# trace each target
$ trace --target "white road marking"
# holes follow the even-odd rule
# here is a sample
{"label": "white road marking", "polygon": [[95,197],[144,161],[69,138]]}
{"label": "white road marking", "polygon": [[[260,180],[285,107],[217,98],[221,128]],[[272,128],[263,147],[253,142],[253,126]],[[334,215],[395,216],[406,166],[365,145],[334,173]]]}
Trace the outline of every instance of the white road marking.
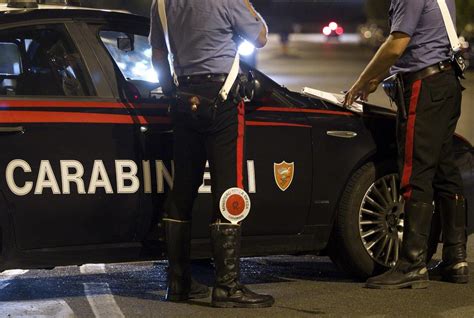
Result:
{"label": "white road marking", "polygon": [[0,282],[0,290],[10,285],[10,283],[8,282]]}
{"label": "white road marking", "polygon": [[[27,301],[21,302],[17,301],[13,302],[1,302],[0,309],[0,317],[18,317],[22,318],[31,317],[40,318],[55,317],[62,318],[75,317],[74,312],[64,300],[48,300],[46,301]],[[18,269],[16,270],[8,270],[0,273],[0,290],[1,290],[12,284],[12,281],[15,277],[26,274],[29,270],[22,270]]]}
{"label": "white road marking", "polygon": [[44,318],[52,317],[63,318],[75,317],[73,310],[69,306],[64,300],[46,300],[46,301],[8,302],[2,302],[0,308],[0,317],[4,317],[27,318],[27,317]]}
{"label": "white road marking", "polygon": [[80,272],[83,274],[101,274],[106,272],[105,269],[105,264],[88,264],[80,266]]}
{"label": "white road marking", "polygon": [[28,272],[28,270],[24,270],[16,269],[14,270],[7,270],[0,273],[0,277],[5,277],[12,278],[16,276],[22,275]]}
{"label": "white road marking", "polygon": [[[116,302],[108,283],[85,283],[84,288],[85,294],[87,299],[96,318],[120,318],[125,317]],[[102,274],[106,273],[105,264],[87,264],[80,267],[80,272],[83,274]]]}
{"label": "white road marking", "polygon": [[7,270],[0,273],[0,290],[4,289],[5,288],[11,284],[11,280],[12,280],[17,276],[23,275],[24,274],[28,272],[28,270]]}
{"label": "white road marking", "polygon": [[120,318],[125,317],[116,303],[109,286],[107,283],[85,283],[84,286],[85,293],[88,301],[93,311],[96,318]]}

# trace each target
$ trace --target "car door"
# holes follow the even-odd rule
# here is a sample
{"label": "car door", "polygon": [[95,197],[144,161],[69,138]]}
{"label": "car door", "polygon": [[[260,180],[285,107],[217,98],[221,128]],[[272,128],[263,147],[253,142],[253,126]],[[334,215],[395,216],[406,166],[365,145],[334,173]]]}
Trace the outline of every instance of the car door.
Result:
{"label": "car door", "polygon": [[247,136],[246,145],[249,190],[252,200],[252,212],[244,229],[244,235],[274,235],[303,233],[311,203],[313,165],[312,128],[303,112],[299,112],[298,106],[282,96],[271,81],[267,81],[262,78],[259,83],[263,86],[263,94],[246,105],[246,132]]}
{"label": "car door", "polygon": [[[312,146],[312,128],[303,112],[298,112],[298,108],[282,96],[274,89],[272,81],[261,79],[263,94],[251,102],[246,103],[245,116],[246,127],[245,132],[245,189],[249,193],[251,201],[251,212],[244,222],[243,231],[244,236],[265,236],[291,235],[303,233],[311,203],[313,163]],[[210,182],[210,175],[206,174],[195,208],[194,222],[198,224],[194,230],[196,237],[206,237],[208,233],[206,224],[209,222],[211,213]]]}
{"label": "car door", "polygon": [[20,56],[12,72],[3,72],[0,76],[1,105],[0,110],[0,168],[3,172],[0,185],[7,210],[0,212],[6,214],[13,227],[17,246],[22,250],[131,242],[135,239],[139,207],[139,189],[136,135],[136,119],[131,116],[125,105],[117,101],[104,84],[102,71],[96,68],[97,64],[84,59],[84,54],[88,49],[74,31],[75,26],[73,22],[40,24],[37,20],[29,26],[15,27],[3,27],[0,31],[0,42],[13,46]]}
{"label": "car door", "polygon": [[[121,19],[109,19],[103,22],[92,21],[85,26],[84,33],[89,33],[90,40],[95,43],[94,52],[100,59],[103,67],[115,72],[117,80],[116,85],[134,116],[139,119],[137,126],[139,149],[139,159],[141,166],[138,173],[142,184],[142,189],[140,199],[140,215],[137,233],[137,239],[152,241],[160,239],[161,234],[160,219],[164,216],[163,204],[167,193],[172,186],[173,180],[172,147],[172,131],[171,120],[168,115],[169,101],[165,100],[159,88],[158,77],[151,64],[151,47],[148,41],[149,26],[146,20],[130,16],[126,23]],[[107,68],[106,64],[110,64],[112,67]]]}

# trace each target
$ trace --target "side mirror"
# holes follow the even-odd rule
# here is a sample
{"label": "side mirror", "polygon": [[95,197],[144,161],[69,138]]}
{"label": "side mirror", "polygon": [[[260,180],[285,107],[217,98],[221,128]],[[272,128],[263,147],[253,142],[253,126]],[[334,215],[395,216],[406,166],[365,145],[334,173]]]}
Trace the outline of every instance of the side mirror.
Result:
{"label": "side mirror", "polygon": [[131,52],[135,50],[134,45],[134,39],[133,35],[128,35],[126,36],[121,36],[117,38],[117,48],[122,51],[127,52]]}
{"label": "side mirror", "polygon": [[242,92],[242,96],[247,96],[245,97],[249,100],[256,100],[261,99],[264,95],[265,93],[263,88],[260,82],[256,77],[253,71],[254,70],[249,70],[247,76],[247,81],[245,82],[243,87],[244,91]]}
{"label": "side mirror", "polygon": [[0,76],[18,76],[23,73],[23,69],[22,65],[21,54],[18,46],[14,43],[4,42],[0,42],[0,52],[2,52],[0,55]]}
{"label": "side mirror", "polygon": [[254,94],[253,97],[256,100],[258,100],[264,97],[265,95],[265,91],[260,82],[258,79],[253,79]]}

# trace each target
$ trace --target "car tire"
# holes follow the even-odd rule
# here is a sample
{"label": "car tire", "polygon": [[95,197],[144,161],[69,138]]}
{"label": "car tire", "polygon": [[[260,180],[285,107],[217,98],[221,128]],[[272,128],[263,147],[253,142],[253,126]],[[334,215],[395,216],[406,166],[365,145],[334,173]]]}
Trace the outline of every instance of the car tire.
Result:
{"label": "car tire", "polygon": [[[333,262],[342,270],[356,278],[363,279],[383,272],[395,265],[399,252],[403,230],[403,200],[399,194],[399,181],[396,162],[383,162],[379,163],[369,162],[360,168],[353,174],[348,182],[340,199],[332,233],[328,246],[328,253]],[[433,237],[430,244],[428,259],[432,256],[438,241]]]}

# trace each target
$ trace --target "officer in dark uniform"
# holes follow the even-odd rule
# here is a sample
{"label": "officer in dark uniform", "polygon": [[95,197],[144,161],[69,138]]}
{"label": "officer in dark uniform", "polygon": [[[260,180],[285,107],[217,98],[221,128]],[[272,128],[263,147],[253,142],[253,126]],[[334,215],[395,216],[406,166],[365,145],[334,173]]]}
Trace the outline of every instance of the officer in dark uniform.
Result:
{"label": "officer in dark uniform", "polygon": [[[174,184],[166,206],[165,227],[169,261],[168,285],[166,299],[172,301],[208,297],[208,288],[191,279],[190,262],[191,221],[193,204],[199,187],[202,183],[206,160],[210,166],[213,203],[213,217],[210,227],[212,249],[216,272],[216,280],[212,295],[212,305],[218,307],[269,307],[275,302],[272,296],[255,294],[239,282],[240,270],[239,266],[241,231],[240,225],[226,222],[222,216],[219,202],[228,189],[243,188],[244,131],[244,102],[234,89],[226,101],[218,104],[216,109],[210,109],[199,100],[216,100],[235,59],[238,39],[246,39],[257,47],[262,47],[266,44],[267,26],[247,0],[165,0],[169,34],[169,41],[174,60],[173,64],[180,86],[175,85],[169,70],[167,47],[155,0],[151,9],[151,23],[150,42],[153,49],[153,64],[159,72],[160,82],[166,95],[172,96],[184,93],[197,96],[190,112],[177,104],[171,107],[174,126]],[[237,200],[234,204],[243,203]]]}
{"label": "officer in dark uniform", "polygon": [[[466,283],[468,279],[468,266],[466,262],[466,207],[460,173],[454,162],[453,147],[453,137],[461,110],[462,87],[450,61],[451,47],[440,8],[436,0],[392,0],[390,11],[391,34],[348,93],[345,103],[350,105],[357,97],[366,100],[370,93],[374,92],[382,79],[391,74],[399,74],[404,89],[398,103],[398,158],[401,180],[401,191],[405,200],[404,235],[399,259],[395,267],[383,275],[371,278],[367,282],[367,287],[393,289],[408,287],[415,288],[426,288],[428,284],[428,272],[426,266],[427,245],[434,208],[433,200],[441,215],[443,235],[443,259],[441,270],[444,279],[456,283]],[[455,0],[447,0],[451,17],[455,20]]]}

